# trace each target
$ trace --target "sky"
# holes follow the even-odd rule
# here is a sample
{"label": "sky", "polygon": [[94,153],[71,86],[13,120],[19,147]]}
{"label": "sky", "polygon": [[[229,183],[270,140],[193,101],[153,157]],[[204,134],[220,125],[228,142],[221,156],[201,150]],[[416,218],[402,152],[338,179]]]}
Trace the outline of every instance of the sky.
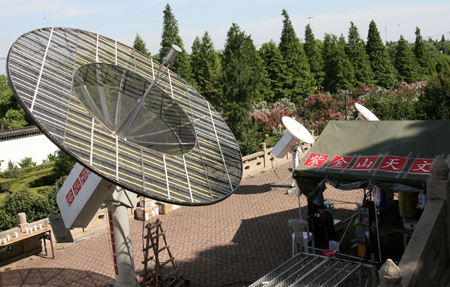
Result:
{"label": "sky", "polygon": [[260,48],[262,44],[272,40],[278,43],[281,35],[283,18],[281,14],[283,9],[287,10],[298,38],[304,38],[305,27],[309,22],[316,39],[324,39],[325,33],[347,36],[351,21],[357,26],[361,38],[366,41],[370,21],[374,19],[383,40],[397,41],[402,34],[407,41],[414,42],[416,26],[420,28],[422,37],[440,40],[443,34],[446,39],[450,38],[450,23],[449,18],[450,0],[432,0],[426,1],[410,0],[406,1],[384,0],[371,1],[363,0],[317,0],[313,1],[301,0],[274,1],[262,0],[214,0],[175,0],[169,1],[151,0],[147,1],[85,0],[70,1],[66,0],[0,0],[0,74],[5,74],[6,57],[10,48],[16,39],[26,32],[45,27],[67,27],[80,29],[100,34],[132,47],[137,32],[142,37],[152,55],[158,53],[160,47],[164,9],[168,3],[178,23],[179,33],[183,40],[185,49],[189,52],[196,36],[202,37],[207,30],[216,49],[223,49],[227,32],[233,23],[237,23],[244,32],[252,38],[256,47]]}

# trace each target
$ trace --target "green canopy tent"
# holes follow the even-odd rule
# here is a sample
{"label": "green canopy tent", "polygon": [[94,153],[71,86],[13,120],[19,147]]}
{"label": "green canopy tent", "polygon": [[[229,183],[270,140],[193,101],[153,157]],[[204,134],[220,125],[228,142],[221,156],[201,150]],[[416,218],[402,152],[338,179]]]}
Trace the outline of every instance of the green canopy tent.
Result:
{"label": "green canopy tent", "polygon": [[432,161],[440,154],[445,158],[450,154],[450,121],[333,121],[328,123],[324,130],[309,152],[302,160],[294,172],[294,176],[303,194],[307,196],[309,200],[313,200],[320,189],[324,190],[326,181],[337,188],[347,190],[367,187],[370,182],[389,192],[406,191],[417,192],[426,188],[426,181],[430,175],[429,168]]}

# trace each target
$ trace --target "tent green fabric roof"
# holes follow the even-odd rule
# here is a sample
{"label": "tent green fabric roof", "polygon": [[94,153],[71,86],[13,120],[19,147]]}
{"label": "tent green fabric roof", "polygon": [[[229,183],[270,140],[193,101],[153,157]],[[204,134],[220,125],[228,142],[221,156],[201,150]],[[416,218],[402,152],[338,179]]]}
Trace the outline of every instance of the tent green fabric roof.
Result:
{"label": "tent green fabric roof", "polygon": [[[344,189],[363,188],[370,182],[390,192],[401,191],[419,191],[426,188],[426,180],[430,177],[429,168],[432,161],[440,154],[445,158],[450,154],[450,121],[330,121],[316,142],[294,171],[294,176],[302,192],[311,200],[316,197],[318,191],[324,187],[322,180],[326,179],[335,183],[336,187]],[[318,183],[322,183],[320,188]]]}

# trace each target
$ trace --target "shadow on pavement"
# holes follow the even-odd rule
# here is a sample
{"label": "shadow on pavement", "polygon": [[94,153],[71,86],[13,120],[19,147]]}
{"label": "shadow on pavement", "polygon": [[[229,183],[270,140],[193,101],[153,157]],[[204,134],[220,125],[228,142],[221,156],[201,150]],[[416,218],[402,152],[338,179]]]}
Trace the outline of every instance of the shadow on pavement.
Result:
{"label": "shadow on pavement", "polygon": [[17,269],[5,271],[0,273],[0,286],[19,286],[23,287],[28,286],[67,286],[70,281],[70,285],[85,286],[114,286],[115,280],[112,278],[96,273],[88,271],[64,268],[35,268],[31,269]]}

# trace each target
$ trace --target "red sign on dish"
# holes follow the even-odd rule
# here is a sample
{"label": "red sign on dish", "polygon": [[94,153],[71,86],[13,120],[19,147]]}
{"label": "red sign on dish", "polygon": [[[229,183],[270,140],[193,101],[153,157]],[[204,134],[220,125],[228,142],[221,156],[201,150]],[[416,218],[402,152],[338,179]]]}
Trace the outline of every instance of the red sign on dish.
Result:
{"label": "red sign on dish", "polygon": [[378,158],[378,156],[367,156],[365,157],[359,157],[357,161],[352,168],[352,170],[371,170],[373,167]]}
{"label": "red sign on dish", "polygon": [[320,154],[311,153],[307,160],[305,161],[303,165],[305,166],[318,167],[322,166],[329,156]]}
{"label": "red sign on dish", "polygon": [[430,174],[430,169],[429,171],[430,166],[433,161],[433,159],[415,159],[415,160],[412,165],[408,172],[411,173],[426,174]]}
{"label": "red sign on dish", "polygon": [[73,185],[72,189],[74,190],[75,194],[75,195],[79,195],[78,194],[82,187],[80,180],[77,178]]}
{"label": "red sign on dish", "polygon": [[79,178],[80,180],[82,185],[84,185],[89,176],[91,172],[85,168],[84,167],[79,176]]}
{"label": "red sign on dish", "polygon": [[378,169],[383,171],[394,172],[401,172],[406,163],[408,159],[408,158],[403,157],[391,156],[385,156],[385,157],[380,165]]}
{"label": "red sign on dish", "polygon": [[69,208],[70,207],[75,198],[75,197],[73,193],[72,188],[67,194],[66,196],[66,200],[68,204]]}
{"label": "red sign on dish", "polygon": [[331,162],[327,165],[327,168],[341,169],[345,169],[349,164],[353,158],[354,157],[339,156],[335,156]]}

